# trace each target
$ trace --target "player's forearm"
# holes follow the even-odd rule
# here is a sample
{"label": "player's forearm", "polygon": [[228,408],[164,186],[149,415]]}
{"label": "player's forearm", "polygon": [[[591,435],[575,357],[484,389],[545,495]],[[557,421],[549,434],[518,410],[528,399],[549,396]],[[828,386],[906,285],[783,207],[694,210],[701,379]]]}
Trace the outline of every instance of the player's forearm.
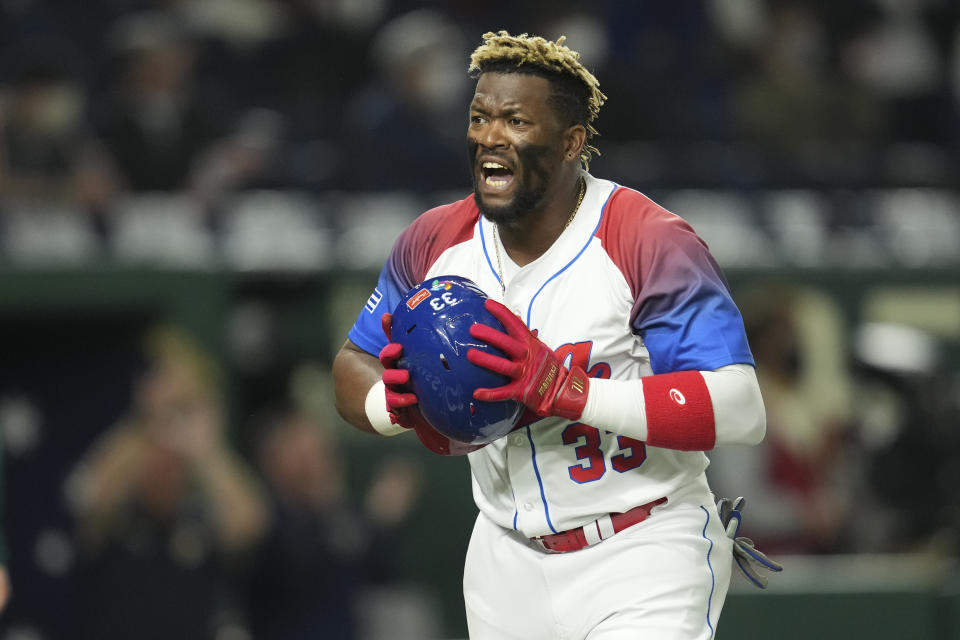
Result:
{"label": "player's forearm", "polygon": [[664,375],[626,381],[591,378],[588,395],[581,421],[595,427],[608,430],[667,448],[686,450],[708,450],[719,444],[755,444],[761,441],[765,433],[765,412],[754,369],[748,365],[731,365],[717,370]]}
{"label": "player's forearm", "polygon": [[[378,432],[373,426],[367,410],[368,396],[374,386],[381,382],[383,367],[377,358],[359,348],[348,340],[335,357],[332,370],[334,379],[335,407],[343,418],[358,429],[370,433],[377,434]],[[383,405],[383,414],[386,415],[385,399]]]}

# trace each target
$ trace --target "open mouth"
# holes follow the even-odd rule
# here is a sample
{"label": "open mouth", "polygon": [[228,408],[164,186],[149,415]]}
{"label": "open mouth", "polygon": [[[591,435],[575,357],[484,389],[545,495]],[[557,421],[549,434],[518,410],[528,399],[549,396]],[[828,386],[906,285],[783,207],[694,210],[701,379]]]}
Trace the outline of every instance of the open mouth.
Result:
{"label": "open mouth", "polygon": [[512,170],[505,166],[497,162],[491,161],[484,161],[481,166],[481,176],[484,184],[495,189],[505,189],[512,181],[514,176]]}

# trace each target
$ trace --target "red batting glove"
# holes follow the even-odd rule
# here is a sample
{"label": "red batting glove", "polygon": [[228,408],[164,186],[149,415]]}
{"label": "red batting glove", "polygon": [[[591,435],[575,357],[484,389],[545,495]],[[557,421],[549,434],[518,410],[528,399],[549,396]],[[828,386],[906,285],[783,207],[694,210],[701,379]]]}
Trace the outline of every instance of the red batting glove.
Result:
{"label": "red batting glove", "polygon": [[475,349],[468,350],[467,357],[470,362],[510,378],[509,384],[495,388],[480,388],[475,390],[474,397],[477,401],[496,402],[512,399],[521,402],[539,417],[558,416],[578,421],[585,405],[589,386],[588,377],[582,368],[575,366],[570,370],[566,369],[557,355],[544,343],[515,315],[501,303],[489,299],[485,301],[485,308],[504,325],[506,333],[480,323],[473,324],[470,329],[471,336],[503,352],[507,359]]}
{"label": "red batting glove", "polygon": [[[385,387],[385,397],[387,410],[392,423],[414,430],[423,445],[431,451],[440,455],[465,455],[486,445],[472,445],[451,440],[434,429],[425,419],[419,409],[417,396],[409,389],[410,375],[408,370],[398,368],[397,364],[402,354],[402,344],[391,342],[380,351],[379,359],[385,370],[382,377]],[[387,337],[391,340],[392,314],[387,313],[382,316],[382,327]]]}
{"label": "red batting glove", "polygon": [[[379,352],[379,359],[385,370],[382,377],[386,390],[386,403],[391,422],[409,428],[414,428],[415,419],[407,423],[403,421],[407,413],[419,413],[415,406],[418,402],[416,395],[409,391],[409,371],[398,368],[397,364],[402,354],[402,344],[392,342],[392,314],[386,313],[381,317],[382,329],[390,342]],[[407,411],[408,407],[415,407],[412,412]]]}

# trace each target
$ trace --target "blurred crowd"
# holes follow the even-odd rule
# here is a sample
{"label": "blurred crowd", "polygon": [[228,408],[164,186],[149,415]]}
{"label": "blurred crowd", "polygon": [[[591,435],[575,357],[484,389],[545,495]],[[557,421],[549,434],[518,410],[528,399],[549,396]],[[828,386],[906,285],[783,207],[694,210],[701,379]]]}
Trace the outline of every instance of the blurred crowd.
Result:
{"label": "blurred crowd", "polygon": [[[229,425],[222,367],[184,331],[171,325],[156,325],[143,332],[127,405],[114,424],[102,427],[69,465],[60,488],[68,514],[61,544],[69,557],[58,571],[46,570],[60,579],[44,609],[51,610],[57,594],[69,583],[73,600],[53,617],[31,619],[29,606],[20,605],[3,638],[152,639],[305,640],[318,637],[347,640],[371,636],[366,630],[377,615],[363,611],[363,599],[382,590],[402,598],[404,577],[394,572],[393,550],[420,492],[420,472],[402,450],[382,459],[359,491],[349,479],[349,464],[338,435],[323,419],[286,394],[258,410],[244,412],[245,430]],[[19,598],[26,601],[37,578],[28,567],[30,549],[17,549]],[[37,548],[40,558],[50,553]]]}
{"label": "blurred crowd", "polygon": [[[390,0],[98,0],[80,5],[64,0],[7,0],[0,3],[0,204],[5,234],[0,249],[14,261],[35,250],[50,260],[92,257],[105,241],[119,255],[143,249],[141,235],[165,236],[185,260],[212,251],[197,229],[227,236],[230,247],[240,246],[254,265],[265,241],[248,239],[264,229],[246,224],[237,195],[264,190],[313,195],[399,191],[428,198],[469,187],[463,140],[470,83],[465,73],[468,54],[488,29],[567,36],[610,98],[601,115],[598,173],[647,190],[689,188],[957,188],[960,161],[960,7],[948,0],[761,0],[615,3],[528,3]],[[839,202],[826,209],[827,225],[855,226],[861,213]],[[350,208],[335,201],[323,222],[337,233]],[[180,222],[161,228],[141,220],[159,209]],[[309,235],[298,209],[278,225]],[[322,253],[322,240],[283,251]]]}
{"label": "blurred crowd", "polygon": [[[820,288],[782,281],[743,289],[738,300],[743,312],[767,414],[767,434],[757,447],[719,447],[710,453],[708,476],[716,493],[746,495],[745,528],[771,554],[913,553],[945,558],[960,556],[960,502],[953,487],[960,464],[960,394],[960,373],[957,331],[936,331],[928,321],[949,316],[954,323],[958,310],[919,313],[910,302],[902,307],[915,318],[896,321],[863,320],[858,325]],[[954,279],[952,295],[960,294]]]}

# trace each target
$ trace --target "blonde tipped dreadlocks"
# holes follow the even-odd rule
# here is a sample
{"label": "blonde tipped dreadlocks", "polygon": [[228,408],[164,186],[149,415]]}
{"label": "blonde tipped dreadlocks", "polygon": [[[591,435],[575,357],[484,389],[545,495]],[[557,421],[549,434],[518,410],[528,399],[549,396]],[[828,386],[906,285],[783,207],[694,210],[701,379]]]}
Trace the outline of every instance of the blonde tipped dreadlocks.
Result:
{"label": "blonde tipped dreadlocks", "polygon": [[475,78],[491,66],[506,63],[515,63],[517,67],[527,66],[578,81],[584,85],[587,97],[586,112],[583,124],[587,131],[587,138],[581,154],[581,160],[585,168],[589,169],[589,161],[593,153],[600,155],[599,150],[591,144],[592,139],[599,134],[592,124],[598,116],[600,108],[607,98],[600,90],[598,80],[579,62],[580,54],[563,44],[567,37],[561,36],[555,43],[541,37],[524,34],[512,37],[506,30],[496,33],[488,32],[483,35],[483,42],[471,55],[468,71]]}

